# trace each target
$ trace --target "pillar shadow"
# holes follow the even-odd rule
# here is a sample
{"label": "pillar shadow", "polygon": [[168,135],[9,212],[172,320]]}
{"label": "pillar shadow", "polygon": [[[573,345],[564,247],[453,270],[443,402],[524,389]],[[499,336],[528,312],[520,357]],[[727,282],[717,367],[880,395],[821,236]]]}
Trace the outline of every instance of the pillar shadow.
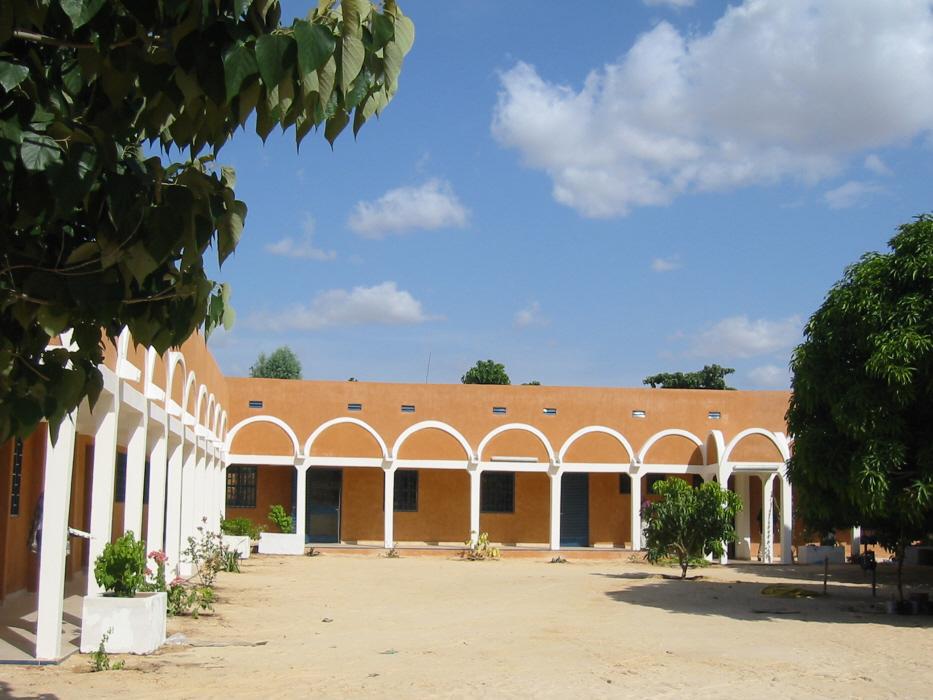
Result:
{"label": "pillar shadow", "polygon": [[38,695],[14,695],[12,687],[9,683],[0,680],[0,698],[7,698],[10,700],[58,700],[59,696],[49,693],[42,693]]}

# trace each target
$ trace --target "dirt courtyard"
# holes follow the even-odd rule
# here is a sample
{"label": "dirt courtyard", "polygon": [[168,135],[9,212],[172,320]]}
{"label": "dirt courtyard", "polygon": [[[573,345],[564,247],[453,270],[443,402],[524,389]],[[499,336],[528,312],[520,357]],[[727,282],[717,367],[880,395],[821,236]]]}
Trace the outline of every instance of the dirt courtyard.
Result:
{"label": "dirt courtyard", "polygon": [[[197,619],[169,618],[169,634],[182,632],[189,642],[146,657],[126,656],[126,670],[89,674],[89,656],[74,655],[58,667],[0,667],[0,696],[15,698],[163,698],[443,697],[838,698],[929,698],[933,692],[933,617],[884,615],[857,566],[834,568],[827,598],[780,598],[761,594],[766,586],[782,583],[820,592],[822,567],[739,565],[699,569],[700,581],[662,579],[670,570],[622,560],[548,562],[548,558],[471,562],[451,558],[403,556],[397,559],[353,554],[326,554],[315,557],[254,557],[243,563],[243,574],[221,574],[215,614]],[[914,590],[930,590],[929,568],[907,572]],[[890,597],[893,567],[882,567],[878,602]]]}

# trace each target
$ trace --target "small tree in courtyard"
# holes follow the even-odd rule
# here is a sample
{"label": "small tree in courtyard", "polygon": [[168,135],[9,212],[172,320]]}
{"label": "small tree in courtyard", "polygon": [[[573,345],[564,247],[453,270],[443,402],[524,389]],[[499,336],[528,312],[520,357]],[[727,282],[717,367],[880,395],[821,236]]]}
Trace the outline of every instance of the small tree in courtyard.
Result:
{"label": "small tree in courtyard", "polygon": [[696,489],[680,478],[670,478],[656,483],[652,489],[662,497],[658,502],[643,504],[642,517],[646,527],[645,535],[648,561],[655,563],[669,557],[676,557],[681,568],[681,579],[685,578],[691,561],[709,554],[723,556],[723,542],[735,540],[734,520],[742,505],[736,494],[722,488],[716,482],[706,482]]}
{"label": "small tree in courtyard", "polygon": [[301,379],[302,375],[301,363],[293,351],[287,346],[282,346],[267,356],[261,352],[256,362],[250,369],[250,376],[256,378]]}
{"label": "small tree in courtyard", "polygon": [[510,379],[506,372],[503,364],[497,363],[491,360],[479,361],[462,376],[461,382],[465,384],[504,385],[511,385]]}

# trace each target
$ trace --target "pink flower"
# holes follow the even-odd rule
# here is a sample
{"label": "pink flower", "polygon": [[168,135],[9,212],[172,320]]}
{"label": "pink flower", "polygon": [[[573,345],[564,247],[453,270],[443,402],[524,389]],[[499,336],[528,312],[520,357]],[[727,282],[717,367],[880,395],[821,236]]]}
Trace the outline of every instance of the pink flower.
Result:
{"label": "pink flower", "polygon": [[146,576],[150,576],[151,577],[153,573],[152,571],[148,566],[147,568],[146,566],[145,571]]}
{"label": "pink flower", "polygon": [[149,553],[148,557],[154,560],[158,564],[162,564],[166,563],[167,559],[166,555],[163,551],[159,550],[154,550]]}

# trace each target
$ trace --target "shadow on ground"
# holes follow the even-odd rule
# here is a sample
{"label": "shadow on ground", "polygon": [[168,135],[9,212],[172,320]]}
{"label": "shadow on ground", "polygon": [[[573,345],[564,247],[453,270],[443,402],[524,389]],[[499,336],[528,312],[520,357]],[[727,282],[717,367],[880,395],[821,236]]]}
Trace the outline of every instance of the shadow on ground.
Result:
{"label": "shadow on ground", "polygon": [[45,693],[37,695],[17,695],[13,694],[11,686],[7,682],[0,681],[0,698],[12,700],[58,700],[59,696],[53,694]]}

